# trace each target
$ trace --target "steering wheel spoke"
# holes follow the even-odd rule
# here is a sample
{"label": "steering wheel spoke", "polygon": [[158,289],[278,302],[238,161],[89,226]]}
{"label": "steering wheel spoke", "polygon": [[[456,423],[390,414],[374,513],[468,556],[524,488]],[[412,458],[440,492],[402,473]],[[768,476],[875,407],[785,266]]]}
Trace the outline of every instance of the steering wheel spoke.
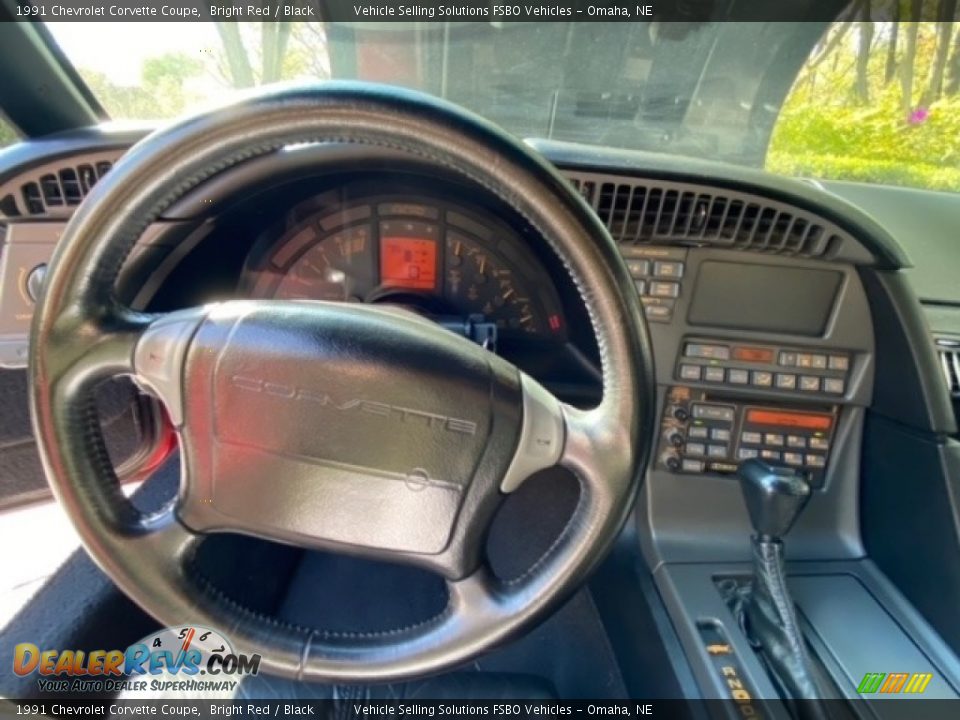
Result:
{"label": "steering wheel spoke", "polygon": [[163,315],[141,328],[131,352],[132,374],[137,384],[155,396],[163,402],[173,425],[178,428],[182,425],[184,416],[183,399],[183,374],[187,351],[192,337],[206,316],[206,308],[192,308]]}
{"label": "steering wheel spoke", "polygon": [[635,450],[632,446],[628,428],[605,417],[603,406],[585,411],[566,404],[562,408],[565,431],[565,444],[558,464],[580,477],[584,491],[620,494],[634,479],[629,476]]}
{"label": "steering wheel spoke", "polygon": [[127,527],[117,535],[117,541],[130,544],[146,555],[168,558],[179,564],[185,563],[192,555],[203,536],[186,526],[178,517],[175,508],[171,505],[154,514],[140,514],[135,528]]}
{"label": "steering wheel spoke", "polygon": [[141,335],[151,325],[152,317],[124,309],[118,309],[89,316],[80,316],[74,313],[66,313],[57,320],[45,337],[45,342],[55,350],[58,373],[62,385],[72,394],[79,387],[87,388],[106,378],[132,374],[133,370],[133,351]]}

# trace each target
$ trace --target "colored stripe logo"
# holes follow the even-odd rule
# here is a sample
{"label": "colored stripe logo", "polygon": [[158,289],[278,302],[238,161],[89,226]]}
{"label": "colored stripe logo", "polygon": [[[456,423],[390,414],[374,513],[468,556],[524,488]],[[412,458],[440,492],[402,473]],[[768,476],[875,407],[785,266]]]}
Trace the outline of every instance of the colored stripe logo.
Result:
{"label": "colored stripe logo", "polygon": [[856,691],[864,695],[877,693],[888,694],[902,693],[907,694],[918,694],[924,692],[932,677],[932,673],[867,673],[863,678]]}

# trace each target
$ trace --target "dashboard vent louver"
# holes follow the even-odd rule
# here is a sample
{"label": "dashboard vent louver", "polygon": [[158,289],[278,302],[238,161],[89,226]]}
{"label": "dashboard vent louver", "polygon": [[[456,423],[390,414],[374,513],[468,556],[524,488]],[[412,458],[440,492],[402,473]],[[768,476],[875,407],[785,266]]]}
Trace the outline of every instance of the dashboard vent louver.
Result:
{"label": "dashboard vent louver", "polygon": [[21,198],[27,215],[45,215],[52,209],[72,207],[79,205],[99,179],[103,177],[112,167],[112,161],[99,161],[94,163],[60,167],[55,171],[45,172],[35,179],[23,183],[20,187]]}
{"label": "dashboard vent louver", "polygon": [[813,215],[762,197],[740,192],[721,193],[711,187],[669,182],[638,182],[631,179],[585,173],[569,172],[566,176],[594,210],[616,240],[623,244],[664,243],[711,246],[807,257],[824,257],[842,240],[839,229],[831,227]]}
{"label": "dashboard vent louver", "polygon": [[953,398],[960,398],[960,339],[952,339],[940,338],[936,340],[938,354],[940,361],[950,393]]}

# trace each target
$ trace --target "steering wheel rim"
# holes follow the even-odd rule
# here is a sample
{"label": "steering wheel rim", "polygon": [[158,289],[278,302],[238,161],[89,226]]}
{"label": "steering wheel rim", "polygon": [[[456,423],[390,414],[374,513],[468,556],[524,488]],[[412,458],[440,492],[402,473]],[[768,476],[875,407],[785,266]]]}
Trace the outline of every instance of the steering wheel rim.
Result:
{"label": "steering wheel rim", "polygon": [[[31,407],[34,427],[48,480],[92,557],[129,597],[158,620],[169,625],[187,622],[219,628],[230,636],[237,651],[262,655],[261,669],[283,677],[326,681],[377,682],[423,675],[453,667],[524,630],[575,589],[613,541],[632,505],[652,444],[654,386],[649,338],[639,299],[611,237],[585,203],[552,167],[517,141],[467,111],[419,93],[369,84],[332,83],[273,90],[180,122],[143,140],[123,158],[75,213],[51,261],[44,295],[36,310],[31,337]],[[516,371],[516,388],[508,377],[502,384],[524,403],[523,423],[510,469],[520,457],[526,474],[539,466],[521,453],[530,422],[560,423],[561,442],[549,459],[573,471],[581,483],[581,499],[569,523],[544,556],[520,578],[503,583],[482,564],[460,578],[452,568],[447,578],[450,602],[441,614],[414,626],[374,633],[339,634],[287,625],[235,605],[190,572],[189,564],[201,535],[180,521],[191,498],[182,491],[175,505],[155,515],[141,515],[120,493],[90,402],[90,388],[103,377],[131,375],[177,411],[188,370],[165,360],[187,363],[187,347],[207,325],[280,312],[300,313],[298,309],[238,305],[184,311],[161,317],[138,313],[118,303],[113,290],[121,265],[145,228],[176,200],[208,178],[243,161],[296,143],[354,143],[412,155],[451,171],[502,199],[527,220],[548,242],[572,278],[590,318],[600,349],[603,399],[588,412],[561,405],[530,378]],[[402,333],[430,335],[419,320],[390,318]],[[382,310],[368,310],[359,320],[384,329]],[[152,372],[144,372],[150,356],[164,358]],[[192,424],[183,420],[181,446]]]}

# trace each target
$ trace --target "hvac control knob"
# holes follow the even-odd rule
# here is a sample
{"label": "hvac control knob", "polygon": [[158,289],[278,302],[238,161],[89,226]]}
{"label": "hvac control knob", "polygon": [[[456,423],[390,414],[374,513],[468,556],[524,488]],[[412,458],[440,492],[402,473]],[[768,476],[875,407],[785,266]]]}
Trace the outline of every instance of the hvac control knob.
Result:
{"label": "hvac control knob", "polygon": [[685,438],[683,433],[678,429],[674,428],[667,431],[665,438],[666,442],[674,447],[680,448],[685,442]]}
{"label": "hvac control knob", "polygon": [[689,414],[686,408],[681,405],[675,405],[670,409],[670,413],[677,421],[684,422],[689,419]]}
{"label": "hvac control knob", "polygon": [[681,461],[678,453],[674,451],[670,451],[664,458],[664,464],[670,471],[675,472],[680,470],[681,466]]}

